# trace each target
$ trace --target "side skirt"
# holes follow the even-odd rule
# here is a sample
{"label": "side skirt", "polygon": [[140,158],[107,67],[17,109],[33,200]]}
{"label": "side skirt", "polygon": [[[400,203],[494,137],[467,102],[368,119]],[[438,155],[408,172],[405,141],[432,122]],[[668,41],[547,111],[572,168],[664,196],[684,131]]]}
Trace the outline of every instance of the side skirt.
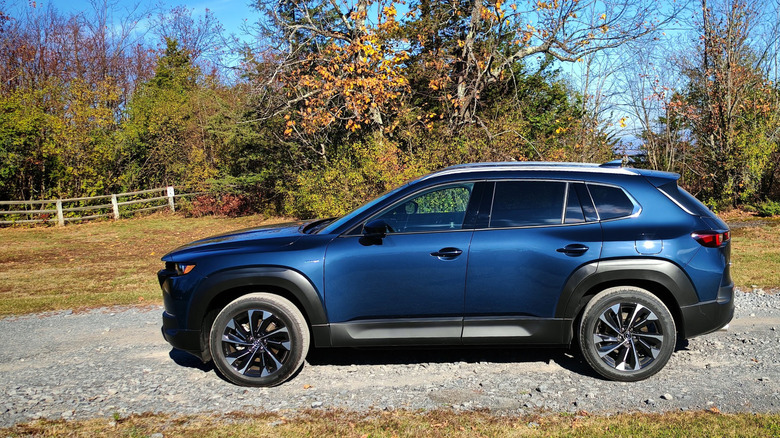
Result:
{"label": "side skirt", "polygon": [[[471,317],[461,318],[405,319],[358,321],[330,324],[330,347],[365,347],[432,345],[504,345],[517,344],[540,345],[568,345],[572,339],[572,320],[567,318],[497,317]],[[321,326],[319,338],[323,340],[324,330]],[[318,346],[326,346],[326,342],[321,342]]]}

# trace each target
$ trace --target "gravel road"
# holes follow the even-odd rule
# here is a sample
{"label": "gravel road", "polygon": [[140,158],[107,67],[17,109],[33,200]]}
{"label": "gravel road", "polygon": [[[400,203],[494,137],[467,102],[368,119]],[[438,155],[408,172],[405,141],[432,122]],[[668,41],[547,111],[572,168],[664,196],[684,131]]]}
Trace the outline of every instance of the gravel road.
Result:
{"label": "gravel road", "polygon": [[68,419],[155,412],[179,414],[240,411],[249,412],[338,407],[351,410],[379,409],[486,408],[499,413],[586,411],[599,414],[632,411],[657,412],[716,408],[724,412],[780,412],[780,293],[736,293],[737,314],[728,331],[714,333],[681,343],[665,369],[645,382],[619,383],[599,379],[577,355],[563,349],[425,349],[384,351],[343,349],[311,351],[304,368],[292,381],[275,388],[241,388],[222,380],[212,368],[169,346],[159,334],[161,307],[99,309],[83,313],[61,312],[0,319],[0,426],[7,426],[37,418]]}

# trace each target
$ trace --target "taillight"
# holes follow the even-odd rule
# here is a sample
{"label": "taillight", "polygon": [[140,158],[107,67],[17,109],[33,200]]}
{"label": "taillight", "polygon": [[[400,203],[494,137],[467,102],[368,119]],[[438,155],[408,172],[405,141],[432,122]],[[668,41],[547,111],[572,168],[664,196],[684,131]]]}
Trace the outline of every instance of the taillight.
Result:
{"label": "taillight", "polygon": [[719,247],[730,240],[730,231],[723,232],[721,233],[713,231],[706,231],[704,232],[696,232],[691,234],[692,239],[693,238],[703,246],[713,248]]}

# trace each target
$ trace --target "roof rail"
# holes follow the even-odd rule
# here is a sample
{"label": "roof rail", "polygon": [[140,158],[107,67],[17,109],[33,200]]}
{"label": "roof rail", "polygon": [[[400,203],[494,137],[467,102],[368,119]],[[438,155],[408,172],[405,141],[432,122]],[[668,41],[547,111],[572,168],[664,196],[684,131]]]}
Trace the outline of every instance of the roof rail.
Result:
{"label": "roof rail", "polygon": [[633,159],[625,155],[622,159],[618,159],[607,162],[600,165],[599,167],[606,168],[621,168],[633,163],[634,161]]}

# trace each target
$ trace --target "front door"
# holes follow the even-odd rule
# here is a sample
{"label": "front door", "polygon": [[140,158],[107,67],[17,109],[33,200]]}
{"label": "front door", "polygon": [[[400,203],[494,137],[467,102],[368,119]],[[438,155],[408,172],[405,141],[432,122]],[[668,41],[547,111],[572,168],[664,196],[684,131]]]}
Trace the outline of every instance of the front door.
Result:
{"label": "front door", "polygon": [[325,258],[324,275],[325,306],[331,326],[332,345],[361,345],[450,344],[459,342],[462,326],[463,304],[469,246],[473,230],[464,224],[474,183],[460,183],[436,187],[413,195],[390,206],[366,222],[382,221],[388,225],[386,237],[379,239],[366,239],[359,233],[337,237],[328,246]]}

